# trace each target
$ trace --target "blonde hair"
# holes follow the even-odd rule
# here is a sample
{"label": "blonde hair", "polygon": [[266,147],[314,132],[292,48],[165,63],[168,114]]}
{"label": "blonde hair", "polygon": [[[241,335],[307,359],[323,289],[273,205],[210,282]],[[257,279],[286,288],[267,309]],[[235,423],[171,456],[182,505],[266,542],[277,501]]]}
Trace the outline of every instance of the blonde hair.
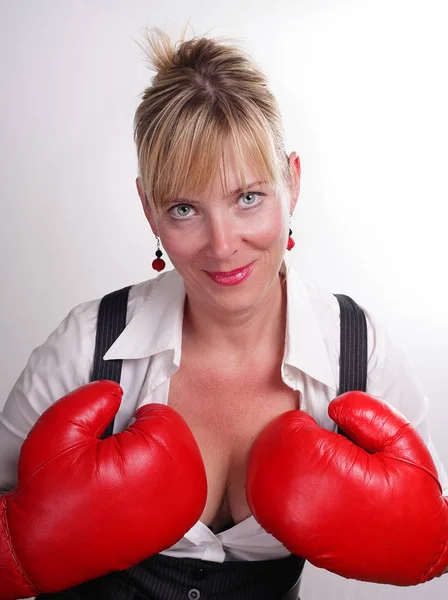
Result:
{"label": "blonde hair", "polygon": [[266,78],[253,61],[241,48],[226,43],[230,38],[197,37],[185,41],[185,29],[180,41],[175,43],[167,33],[154,26],[147,34],[147,44],[143,46],[149,66],[157,74],[151,78],[152,85],[145,90],[134,119],[134,136],[137,148],[139,171],[146,200],[157,215],[185,189],[195,194],[205,190],[221,164],[220,175],[224,193],[229,193],[226,163],[226,149],[232,147],[235,152],[243,192],[247,191],[244,173],[244,157],[249,157],[260,180],[266,180],[276,191],[280,191],[291,174],[284,146],[284,133],[279,109],[275,98],[268,88]]}

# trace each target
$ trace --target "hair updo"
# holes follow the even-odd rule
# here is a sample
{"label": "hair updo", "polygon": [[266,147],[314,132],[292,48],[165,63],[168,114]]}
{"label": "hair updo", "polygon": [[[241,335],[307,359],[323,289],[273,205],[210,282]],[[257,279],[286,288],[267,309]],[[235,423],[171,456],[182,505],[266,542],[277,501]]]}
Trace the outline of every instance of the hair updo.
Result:
{"label": "hair updo", "polygon": [[158,214],[185,189],[196,195],[206,190],[220,165],[220,175],[224,193],[229,193],[226,163],[226,148],[232,147],[235,152],[243,192],[247,192],[244,174],[244,161],[250,160],[260,180],[265,180],[278,192],[291,175],[284,147],[284,134],[280,112],[275,98],[268,88],[266,78],[249,56],[237,46],[228,44],[229,38],[212,39],[205,37],[198,37],[185,41],[185,29],[180,41],[175,43],[166,32],[154,27],[147,34],[147,45],[143,46],[149,67],[157,72],[151,79],[152,85],[145,90],[134,119],[134,136],[137,148],[139,171],[147,203]]}

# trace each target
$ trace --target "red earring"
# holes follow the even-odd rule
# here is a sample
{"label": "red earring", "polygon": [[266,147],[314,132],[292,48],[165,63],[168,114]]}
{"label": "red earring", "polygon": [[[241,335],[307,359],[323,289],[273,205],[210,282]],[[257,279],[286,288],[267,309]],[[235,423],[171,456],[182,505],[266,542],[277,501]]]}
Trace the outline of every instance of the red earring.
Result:
{"label": "red earring", "polygon": [[292,236],[292,231],[290,227],[289,231],[289,235],[287,245],[287,250],[293,250],[291,249],[295,246],[295,242],[294,239],[290,236]]}
{"label": "red earring", "polygon": [[163,254],[161,250],[160,249],[160,241],[158,237],[156,237],[157,241],[157,249],[155,253],[156,257],[157,257],[152,263],[152,268],[158,272],[162,271],[164,269],[166,265],[165,261],[161,258]]}

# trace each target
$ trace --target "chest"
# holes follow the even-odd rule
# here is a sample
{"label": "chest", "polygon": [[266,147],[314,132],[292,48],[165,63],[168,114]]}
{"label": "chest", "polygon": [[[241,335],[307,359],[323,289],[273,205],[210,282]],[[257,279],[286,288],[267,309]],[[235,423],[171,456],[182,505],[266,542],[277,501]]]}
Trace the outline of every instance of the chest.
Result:
{"label": "chest", "polygon": [[207,475],[208,489],[207,502],[201,520],[216,531],[222,530],[249,517],[250,513],[245,496],[245,483],[248,457],[253,441],[265,426],[278,415],[286,411],[299,408],[299,392],[293,390],[283,383],[280,373],[280,365],[267,369],[261,366],[239,371],[223,368],[205,368],[197,364],[182,363],[180,368],[171,379],[168,402],[186,421],[193,433],[201,451]]}

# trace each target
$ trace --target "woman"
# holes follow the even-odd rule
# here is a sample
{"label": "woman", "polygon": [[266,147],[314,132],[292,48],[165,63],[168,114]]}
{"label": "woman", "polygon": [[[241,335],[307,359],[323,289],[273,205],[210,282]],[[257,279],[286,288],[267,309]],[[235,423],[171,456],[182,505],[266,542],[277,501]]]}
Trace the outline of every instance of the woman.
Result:
{"label": "woman", "polygon": [[[245,488],[249,450],[261,431],[279,415],[298,408],[310,414],[323,429],[335,429],[326,409],[337,393],[339,361],[339,308],[335,297],[305,284],[284,264],[285,251],[293,246],[289,224],[299,195],[301,167],[297,153],[285,154],[280,112],[261,72],[249,57],[236,47],[205,38],[184,41],[176,48],[165,33],[154,29],[148,55],[157,72],[135,115],[135,134],[139,164],[138,191],[147,220],[157,240],[156,270],[163,269],[161,245],[176,269],[133,287],[129,294],[127,326],[103,358],[124,360],[121,384],[125,394],[116,418],[115,432],[127,429],[138,407],[154,403],[166,404],[182,416],[198,445],[205,468],[208,491],[198,519],[180,540],[140,567],[148,574],[120,581],[107,576],[53,597],[156,598],[274,598],[298,598],[297,578],[303,564],[257,523],[249,507]],[[14,488],[21,445],[38,417],[58,399],[90,381],[99,301],[92,301],[76,307],[41,347],[35,350],[9,397],[0,420],[0,488],[6,492]],[[367,311],[369,354],[367,392],[392,404],[412,421],[430,450],[443,485],[447,489],[446,475],[429,438],[426,400],[399,350],[393,347],[383,330]]]}

